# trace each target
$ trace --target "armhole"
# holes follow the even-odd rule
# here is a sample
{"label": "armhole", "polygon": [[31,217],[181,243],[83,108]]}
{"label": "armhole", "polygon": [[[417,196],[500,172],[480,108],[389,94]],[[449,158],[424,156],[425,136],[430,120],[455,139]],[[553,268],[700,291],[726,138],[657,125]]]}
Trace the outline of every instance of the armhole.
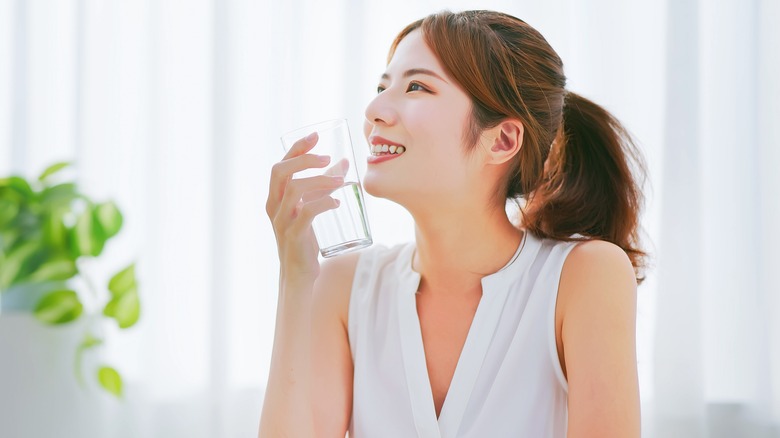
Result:
{"label": "armhole", "polygon": [[572,249],[580,242],[573,242],[571,243],[561,244],[552,251],[560,254],[556,261],[555,267],[552,271],[554,288],[555,293],[553,297],[550,301],[547,318],[548,324],[548,343],[551,362],[556,376],[564,391],[568,394],[568,382],[564,374],[557,350],[556,325],[556,312],[563,269],[565,262]]}

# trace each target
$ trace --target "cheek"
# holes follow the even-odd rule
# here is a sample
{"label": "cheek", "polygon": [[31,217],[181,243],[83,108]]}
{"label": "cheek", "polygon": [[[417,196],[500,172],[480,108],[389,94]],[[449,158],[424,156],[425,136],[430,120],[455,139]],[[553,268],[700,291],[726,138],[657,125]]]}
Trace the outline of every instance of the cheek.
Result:
{"label": "cheek", "polygon": [[363,131],[364,137],[367,141],[370,135],[372,130],[372,126],[368,121],[367,119],[364,119],[363,124]]}

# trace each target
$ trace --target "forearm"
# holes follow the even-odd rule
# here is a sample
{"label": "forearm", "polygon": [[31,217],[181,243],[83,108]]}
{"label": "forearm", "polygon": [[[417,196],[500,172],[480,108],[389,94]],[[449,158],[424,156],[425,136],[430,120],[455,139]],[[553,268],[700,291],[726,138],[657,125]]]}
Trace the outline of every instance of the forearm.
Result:
{"label": "forearm", "polygon": [[261,416],[259,438],[279,437],[308,438],[314,436],[311,403],[310,380],[311,332],[311,295],[313,284],[298,284],[284,279],[284,274],[281,277],[271,364]]}

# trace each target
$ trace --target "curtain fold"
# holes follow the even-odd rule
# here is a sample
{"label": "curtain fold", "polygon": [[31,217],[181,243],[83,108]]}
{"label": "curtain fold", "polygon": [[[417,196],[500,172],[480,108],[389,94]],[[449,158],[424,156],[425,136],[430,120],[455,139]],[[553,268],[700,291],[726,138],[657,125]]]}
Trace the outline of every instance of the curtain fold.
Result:
{"label": "curtain fold", "polygon": [[657,297],[654,362],[655,380],[652,425],[655,436],[668,437],[780,437],[780,418],[777,414],[780,343],[777,336],[778,286],[770,277],[778,243],[776,211],[780,202],[780,185],[771,164],[777,162],[776,116],[777,89],[773,79],[780,71],[774,49],[780,42],[767,17],[777,17],[777,7],[769,2],[712,2],[681,1],[669,3],[666,127],[663,164],[664,168]]}

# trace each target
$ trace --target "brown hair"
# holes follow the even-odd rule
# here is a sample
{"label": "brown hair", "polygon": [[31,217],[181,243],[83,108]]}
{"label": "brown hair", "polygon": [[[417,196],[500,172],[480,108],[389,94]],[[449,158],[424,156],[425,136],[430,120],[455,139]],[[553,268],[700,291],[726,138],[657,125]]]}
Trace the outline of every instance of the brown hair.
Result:
{"label": "brown hair", "polygon": [[[539,236],[568,241],[600,239],[614,243],[625,251],[634,266],[638,283],[643,282],[646,254],[639,246],[639,218],[644,199],[641,191],[646,172],[642,157],[625,128],[606,110],[589,100],[565,89],[566,80],[561,59],[541,34],[522,20],[507,14],[490,11],[468,11],[457,13],[442,11],[410,24],[394,40],[388,56],[388,64],[400,41],[413,30],[421,29],[425,40],[450,76],[470,95],[472,103],[472,121],[466,132],[467,154],[474,151],[482,131],[496,126],[505,119],[518,119],[524,126],[523,144],[496,193],[497,199],[525,199],[525,205],[520,209],[526,229]],[[586,238],[571,237],[578,233]]]}

